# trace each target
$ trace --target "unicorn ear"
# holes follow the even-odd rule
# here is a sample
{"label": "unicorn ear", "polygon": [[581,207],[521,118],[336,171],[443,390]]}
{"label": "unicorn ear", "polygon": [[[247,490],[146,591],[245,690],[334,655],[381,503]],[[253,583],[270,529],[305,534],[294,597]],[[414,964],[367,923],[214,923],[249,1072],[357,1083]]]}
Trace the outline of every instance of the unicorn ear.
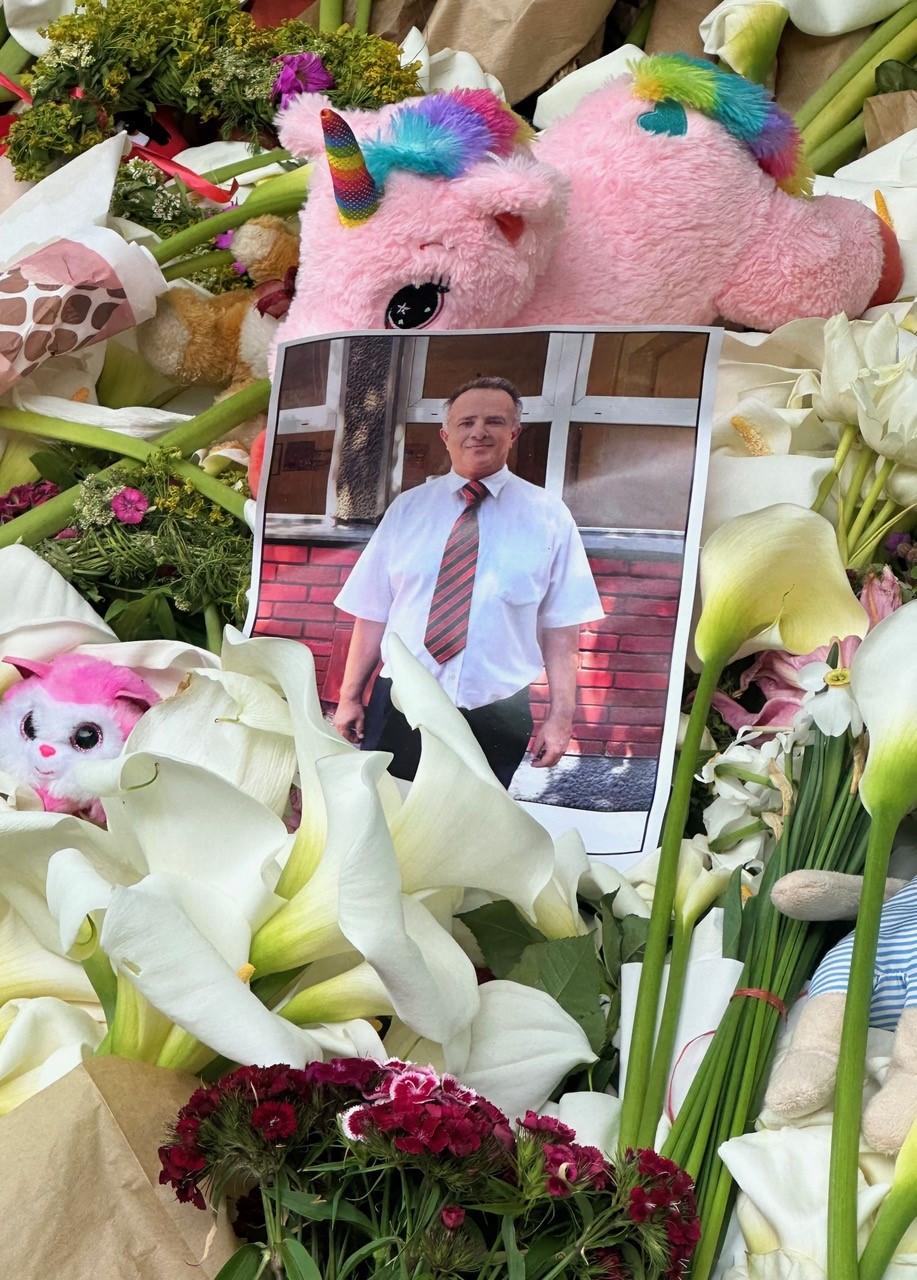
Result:
{"label": "unicorn ear", "polygon": [[1,660],[14,667],[25,680],[31,677],[44,678],[53,670],[50,663],[29,659],[6,656]]}
{"label": "unicorn ear", "polygon": [[565,216],[568,186],[565,178],[557,171],[544,164],[512,158],[506,161],[495,161],[480,165],[465,178],[459,180],[463,198],[478,216],[492,219],[505,238],[514,245],[530,228],[536,231],[539,241],[553,239],[560,233]]}

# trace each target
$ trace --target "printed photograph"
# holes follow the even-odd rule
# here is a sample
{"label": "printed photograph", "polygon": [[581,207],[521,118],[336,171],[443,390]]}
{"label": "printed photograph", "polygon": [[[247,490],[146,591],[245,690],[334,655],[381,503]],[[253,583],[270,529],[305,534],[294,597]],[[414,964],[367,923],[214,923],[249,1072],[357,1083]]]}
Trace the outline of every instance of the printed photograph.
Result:
{"label": "printed photograph", "polygon": [[384,655],[387,635],[396,633],[462,712],[500,783],[554,833],[577,826],[591,853],[631,855],[656,844],[674,754],[707,459],[715,334],[705,329],[500,330],[431,336],[353,335],[288,344],[278,352],[248,631],[298,638],[314,653],[323,710],[340,735],[362,748],[391,752],[390,773],[408,783],[418,767],[419,736],[394,706]]}

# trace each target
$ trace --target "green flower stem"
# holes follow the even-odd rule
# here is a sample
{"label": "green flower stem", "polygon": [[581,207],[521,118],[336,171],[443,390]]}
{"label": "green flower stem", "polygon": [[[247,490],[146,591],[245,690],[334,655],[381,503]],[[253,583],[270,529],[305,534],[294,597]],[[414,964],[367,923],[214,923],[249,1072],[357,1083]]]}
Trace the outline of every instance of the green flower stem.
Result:
{"label": "green flower stem", "polygon": [[856,424],[846,424],[841,435],[835,454],[831,471],[825,476],[820,485],[811,509],[816,513],[820,513],[836,482],[852,446],[858,435],[858,429]]}
{"label": "green flower stem", "polygon": [[114,1014],[117,997],[117,980],[107,956],[99,946],[90,956],[83,958],[82,966],[99,1000],[107,1023],[111,1024]]}
{"label": "green flower stem", "polygon": [[795,117],[795,122],[800,129],[807,127],[835,98],[857,73],[879,54],[878,62],[885,58],[884,51],[889,41],[908,25],[917,14],[917,0],[912,0],[900,10],[874,29],[869,36],[801,106]]}
{"label": "green flower stem", "polygon": [[0,6],[0,47],[4,44],[9,34],[8,26],[3,8]]}
{"label": "green flower stem", "polygon": [[[177,449],[180,453],[187,454],[211,444],[234,427],[266,409],[270,394],[270,382],[263,378],[221,401],[193,419],[170,430],[157,440],[157,448]],[[59,532],[71,521],[79,488],[73,487],[0,527],[0,547],[21,543],[32,545]],[[186,463],[175,463],[172,468],[189,480],[209,498],[217,487],[226,503],[226,496],[244,511],[244,500],[198,468]],[[137,465],[128,461],[116,463],[97,474],[99,478],[111,480],[119,476],[130,475]]]}
{"label": "green flower stem", "polygon": [[894,459],[885,458],[868,490],[857,515],[847,533],[849,547],[855,547],[864,531],[877,501],[882,493],[889,477],[895,469],[896,463]]}
{"label": "green flower stem", "polygon": [[874,558],[880,541],[895,529],[903,516],[907,521],[908,513],[917,508],[917,504],[902,509],[890,499],[886,499],[879,511],[868,526],[858,547],[849,554],[848,568],[862,568]]}
{"label": "green flower stem", "polygon": [[[26,50],[11,36],[7,34],[0,48],[0,71],[8,78],[18,84],[18,74],[28,67],[33,60],[33,55]],[[5,87],[0,87],[0,102],[17,102],[17,96]]]}
{"label": "green flower stem", "polygon": [[643,49],[649,34],[655,4],[655,0],[650,1],[642,8],[627,37],[627,43],[639,48]]}
{"label": "green flower stem", "polygon": [[858,1280],[857,1204],[858,1159],[861,1123],[862,1094],[869,1016],[880,915],[884,900],[886,878],[891,848],[901,815],[893,810],[878,808],[872,815],[862,893],[857,918],[844,1015],[836,1082],[828,1197],[827,1280]]}
{"label": "green flower stem", "polygon": [[369,32],[371,16],[373,4],[373,0],[357,0],[354,23],[354,28],[356,32],[366,34]]}
{"label": "green flower stem", "polygon": [[917,1186],[912,1182],[897,1185],[893,1184],[881,1206],[859,1262],[859,1280],[881,1280],[902,1239],[917,1217]]}
{"label": "green flower stem", "polygon": [[862,108],[865,99],[876,92],[875,71],[878,65],[887,60],[908,62],[917,52],[917,4],[913,0],[895,15],[899,20],[895,34],[885,41],[852,75],[848,74],[842,83],[823,106],[802,129],[802,137],[808,155],[834,135],[837,131],[853,119]]}
{"label": "green flower stem", "polygon": [[854,513],[861,499],[863,485],[870,470],[878,457],[872,449],[864,445],[857,450],[857,459],[849,486],[844,496],[842,508],[839,515],[839,525],[843,525],[845,535],[852,525],[854,518]]}
{"label": "green flower stem", "polygon": [[267,166],[293,160],[292,154],[284,148],[276,148],[266,152],[260,152],[244,159],[227,164],[206,172],[201,175],[206,180],[218,184],[246,173],[255,171]]}
{"label": "green flower stem", "polygon": [[665,1104],[666,1089],[672,1064],[677,1028],[684,992],[691,939],[695,920],[680,920],[676,916],[665,996],[643,1103],[643,1115],[637,1138],[637,1146],[651,1149],[655,1144],[656,1129]]}
{"label": "green flower stem", "polygon": [[230,265],[234,260],[234,254],[229,250],[214,250],[205,253],[178,260],[163,268],[162,273],[165,280],[169,281],[181,278],[187,278],[200,272],[214,268],[223,268]]}
{"label": "green flower stem", "polygon": [[217,606],[212,602],[208,602],[204,607],[205,628],[207,648],[217,656],[222,652],[223,623]]}
{"label": "green flower stem", "polygon": [[775,785],[772,779],[763,774],[757,773],[741,765],[728,762],[714,766],[714,773],[718,778],[727,777],[733,777],[739,780],[774,789]]}
{"label": "green flower stem", "polygon": [[807,160],[814,172],[829,176],[834,174],[839,167],[852,161],[858,156],[865,139],[865,117],[862,112],[823,143],[814,148],[807,156]]}
{"label": "green flower stem", "polygon": [[[139,463],[146,462],[164,442],[164,438],[156,445],[109,429],[52,418],[16,409],[0,408],[0,426],[15,433],[56,440],[110,453],[115,453]],[[176,460],[170,467],[176,474],[189,481],[207,498],[228,511],[239,520],[244,522],[245,498],[193,464]]]}
{"label": "green flower stem", "polygon": [[768,829],[766,824],[760,819],[756,820],[732,831],[726,832],[708,841],[708,848],[714,852],[722,852],[734,847],[744,839],[759,833]]}
{"label": "green flower stem", "polygon": [[266,214],[290,216],[301,208],[306,192],[307,164],[269,179],[256,187],[241,206],[219,212],[168,237],[151,248],[152,255],[160,265],[189,254],[193,249],[213,239],[215,235],[234,229],[255,217]]}
{"label": "green flower stem", "polygon": [[344,22],[344,5],[343,0],[320,0],[319,11],[319,29],[321,33],[335,32]]}
{"label": "green flower stem", "polygon": [[644,1114],[643,1090],[651,1064],[657,1010],[673,909],[681,844],[686,822],[695,765],[711,701],[726,659],[719,659],[706,663],[701,672],[676,769],[663,829],[659,864],[637,998],[621,1117],[620,1145],[622,1149],[635,1146],[639,1131],[658,1121],[658,1115]]}

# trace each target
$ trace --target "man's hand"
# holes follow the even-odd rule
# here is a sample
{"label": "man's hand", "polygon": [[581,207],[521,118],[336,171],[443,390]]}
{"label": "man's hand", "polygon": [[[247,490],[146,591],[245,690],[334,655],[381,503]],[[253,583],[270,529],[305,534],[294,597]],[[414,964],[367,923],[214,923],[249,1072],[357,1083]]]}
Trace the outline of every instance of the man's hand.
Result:
{"label": "man's hand", "polygon": [[572,722],[567,718],[549,715],[536,734],[533,746],[532,766],[536,768],[546,768],[555,765],[564,754],[569,744],[572,733]]}
{"label": "man's hand", "polygon": [[364,723],[365,715],[363,703],[360,699],[342,699],[339,702],[333,717],[333,724],[342,737],[348,741],[358,745],[362,740],[364,732]]}

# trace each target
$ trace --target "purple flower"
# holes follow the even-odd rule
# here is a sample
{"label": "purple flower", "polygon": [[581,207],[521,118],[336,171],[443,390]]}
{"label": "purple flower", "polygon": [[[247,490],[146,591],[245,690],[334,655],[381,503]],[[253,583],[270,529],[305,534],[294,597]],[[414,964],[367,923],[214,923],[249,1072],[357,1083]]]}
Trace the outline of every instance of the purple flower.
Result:
{"label": "purple flower", "polygon": [[145,494],[135,488],[125,487],[112,497],[110,504],[112,512],[121,524],[136,525],[141,523],[150,504]]}
{"label": "purple flower", "polygon": [[306,92],[318,92],[335,86],[335,79],[327,69],[318,55],[311,51],[278,56],[273,61],[280,64],[281,68],[272,88],[272,96],[280,98],[280,107],[284,108],[300,94]]}
{"label": "purple flower", "polygon": [[56,496],[60,491],[57,485],[47,479],[15,486],[6,493],[0,496],[0,525],[7,522]]}
{"label": "purple flower", "polygon": [[219,233],[213,237],[214,244],[221,250],[227,250],[231,248],[232,243],[235,233],[235,229],[231,229],[227,231]]}

